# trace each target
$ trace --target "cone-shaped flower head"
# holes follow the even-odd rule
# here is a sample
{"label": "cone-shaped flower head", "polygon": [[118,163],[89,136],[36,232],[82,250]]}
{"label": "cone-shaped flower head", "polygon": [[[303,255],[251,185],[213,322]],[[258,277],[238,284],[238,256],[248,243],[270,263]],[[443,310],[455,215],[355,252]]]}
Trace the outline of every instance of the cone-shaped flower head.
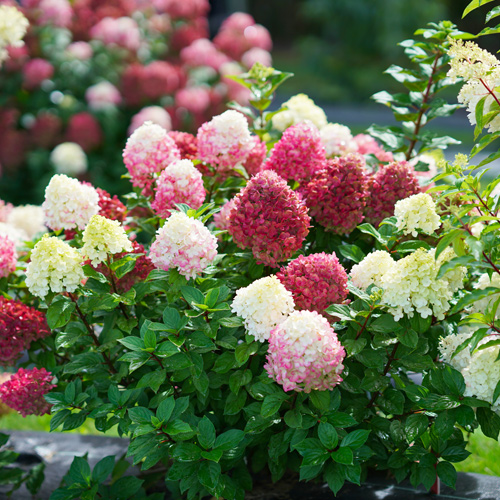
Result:
{"label": "cone-shaped flower head", "polygon": [[270,376],[287,391],[292,390],[309,393],[313,390],[331,390],[342,381],[341,374],[344,368],[342,362],[345,356],[345,350],[338,340],[337,336],[325,318],[315,311],[295,311],[282,323],[271,332],[267,357],[267,362],[264,367]]}
{"label": "cone-shaped flower head", "polygon": [[411,234],[417,238],[419,229],[426,234],[432,234],[440,227],[441,223],[440,218],[436,211],[436,207],[435,203],[430,195],[425,193],[420,193],[396,202],[394,213],[397,219],[396,224],[397,228],[405,234]]}
{"label": "cone-shaped flower head", "polygon": [[313,174],[325,166],[326,158],[325,148],[322,144],[319,132],[310,122],[304,122],[293,126],[287,129],[271,151],[270,155],[263,168],[266,170],[273,170],[285,180],[293,179],[301,183],[308,181]]}
{"label": "cone-shaped flower head", "polygon": [[28,369],[20,368],[17,373],[13,375],[6,381],[0,385],[0,399],[7,405],[17,411],[24,417],[28,415],[42,415],[50,412],[50,405],[45,401],[44,395],[57,386],[51,383],[53,376],[43,368],[36,368]]}
{"label": "cone-shaped flower head", "polygon": [[56,292],[74,292],[84,278],[84,273],[82,267],[82,257],[78,251],[63,241],[55,237],[48,237],[46,234],[35,246],[31,254],[31,260],[26,269],[26,283],[31,293],[41,298],[45,297],[49,291]]}
{"label": "cone-shaped flower head", "polygon": [[81,183],[77,180],[62,174],[58,174],[53,176],[45,191],[45,200],[42,205],[45,215],[46,225],[54,230],[79,228],[81,231],[86,226],[92,216],[99,212],[99,196],[96,190],[90,185]]}
{"label": "cone-shaped flower head", "polygon": [[380,166],[379,170],[370,178],[369,189],[369,194],[365,214],[365,221],[378,226],[383,219],[393,215],[396,202],[410,196],[421,192],[419,185],[418,179],[412,167],[405,161],[394,162]]}
{"label": "cone-shaped flower head", "polygon": [[168,134],[164,128],[151,122],[146,122],[136,129],[127,141],[123,154],[123,159],[131,177],[133,186],[142,188],[144,194],[150,194],[150,190],[154,179],[154,174],[162,171],[172,162],[181,159],[181,154],[174,141]]}
{"label": "cone-shaped flower head", "polygon": [[163,227],[158,230],[156,238],[150,248],[150,259],[156,267],[165,270],[176,268],[180,274],[188,278],[194,278],[206,268],[215,258],[217,254],[217,240],[204,225],[201,221],[189,217],[181,212],[175,212],[168,218]]}
{"label": "cone-shaped flower head", "polygon": [[374,285],[378,287],[382,287],[382,278],[395,264],[395,262],[389,253],[385,251],[374,251],[366,256],[361,262],[353,266],[350,273],[351,280],[355,286],[365,291],[370,285]]}
{"label": "cone-shaped flower head", "polygon": [[228,231],[232,236],[235,243],[241,248],[250,248],[257,261],[272,267],[277,267],[278,263],[290,258],[301,246],[308,233],[310,218],[307,213],[307,208],[301,199],[300,195],[290,189],[285,181],[273,171],[264,171],[251,178],[247,185],[235,198],[234,206],[230,214]]}
{"label": "cone-shaped flower head", "polygon": [[290,262],[287,266],[277,273],[277,277],[292,294],[297,309],[313,311],[321,313],[330,305],[342,303],[346,298],[348,293],[347,286],[347,274],[335,254],[327,254],[323,252],[306,256],[302,255]]}
{"label": "cone-shaped flower head", "polygon": [[197,137],[198,155],[199,159],[217,168],[219,172],[227,171],[246,160],[254,145],[248,126],[248,122],[242,113],[232,110],[228,110],[220,115],[216,116],[210,121],[203,124],[199,129],[197,133]]}
{"label": "cone-shaped flower head", "polygon": [[363,212],[368,194],[367,189],[367,178],[365,172],[365,162],[363,156],[356,154],[349,155],[329,160],[324,168],[314,174],[309,183],[305,185],[302,192],[312,217],[327,230],[340,234],[350,234],[363,219]]}
{"label": "cone-shaped flower head", "polygon": [[132,251],[132,243],[128,238],[120,222],[108,219],[100,215],[93,216],[83,232],[83,240],[82,255],[91,260],[93,266],[107,260],[107,255],[123,252],[128,252]]}
{"label": "cone-shaped flower head", "polygon": [[244,319],[245,326],[248,333],[254,336],[256,340],[263,342],[269,338],[271,330],[284,321],[294,311],[294,303],[292,295],[278,279],[274,276],[270,276],[257,280],[245,288],[241,288],[237,291],[231,307],[232,311]]}
{"label": "cone-shaped flower head", "polygon": [[180,203],[187,204],[190,208],[197,209],[203,204],[206,196],[206,192],[203,183],[202,175],[194,166],[190,160],[177,160],[169,165],[166,169],[162,171],[157,181],[154,200],[151,206],[158,216],[165,218],[170,217],[172,209],[175,209],[175,204]]}

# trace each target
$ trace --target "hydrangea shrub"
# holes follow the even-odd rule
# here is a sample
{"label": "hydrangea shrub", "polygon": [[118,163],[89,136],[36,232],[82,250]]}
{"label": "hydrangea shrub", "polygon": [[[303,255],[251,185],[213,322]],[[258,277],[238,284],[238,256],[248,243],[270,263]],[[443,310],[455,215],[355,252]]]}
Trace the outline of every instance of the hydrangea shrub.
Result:
{"label": "hydrangea shrub", "polygon": [[[76,457],[55,498],[164,498],[151,490],[154,476],[174,497],[242,499],[259,481],[276,482],[284,478],[324,482],[336,494],[346,482],[363,483],[370,468],[430,490],[438,479],[453,487],[457,478],[453,464],[468,457],[466,434],[478,428],[495,440],[500,433],[499,304],[500,289],[499,180],[489,182],[462,155],[453,163],[439,162],[433,179],[419,175],[416,142],[393,141],[390,151],[370,136],[350,137],[343,127],[329,127],[323,112],[303,94],[275,113],[267,111],[275,90],[290,75],[256,63],[248,73],[236,77],[252,95],[252,107],[237,106],[201,126],[196,136],[158,131],[152,122],[138,126],[123,151],[123,172],[129,171],[133,191],[122,202],[105,192],[57,173],[49,182],[42,211],[50,234],[6,239],[4,275],[1,279],[0,323],[14,335],[4,335],[2,361],[13,374],[0,384],[1,401],[24,415],[51,412],[51,430],[73,431],[91,419],[100,433],[113,429],[129,441],[127,458],[141,469],[137,477],[121,476],[124,462],[118,457],[104,457],[92,471],[85,458]],[[449,24],[435,25],[429,47],[447,61],[448,35],[457,34]],[[2,203],[0,233],[19,231],[9,218],[16,208]],[[321,139],[337,132],[348,148],[326,151]],[[314,153],[295,164],[284,143]],[[477,104],[476,123],[487,127],[492,111]],[[255,147],[260,167],[251,173],[245,165]],[[425,97],[430,75],[410,86]],[[243,16],[223,29],[236,30],[250,22]],[[13,367],[25,348],[29,360]],[[12,255],[17,255],[15,269],[9,268]],[[442,81],[445,69],[432,77]]]}

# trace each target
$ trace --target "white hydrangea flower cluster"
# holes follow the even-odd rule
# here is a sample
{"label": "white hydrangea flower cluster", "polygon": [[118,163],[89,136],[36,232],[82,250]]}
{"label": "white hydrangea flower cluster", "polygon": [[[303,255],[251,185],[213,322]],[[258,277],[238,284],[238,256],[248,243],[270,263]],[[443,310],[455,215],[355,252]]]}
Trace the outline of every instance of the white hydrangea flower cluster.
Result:
{"label": "white hydrangea flower cluster", "polygon": [[7,5],[0,5],[0,64],[7,59],[8,55],[7,47],[19,47],[25,45],[22,40],[26,33],[29,23],[27,19],[16,7]]}
{"label": "white hydrangea flower cluster", "polygon": [[22,205],[13,208],[7,218],[7,224],[26,233],[27,239],[31,239],[37,234],[48,231],[44,223],[44,212],[41,206],[31,205]]}
{"label": "white hydrangea flower cluster", "polygon": [[72,176],[76,176],[87,171],[87,157],[80,145],[72,142],[65,142],[55,147],[50,156],[50,161],[54,166],[57,173]]}
{"label": "white hydrangea flower cluster", "polygon": [[[471,307],[471,313],[480,313],[484,314],[489,308],[491,308],[499,297],[500,291],[500,276],[498,273],[494,273],[491,277],[486,273],[480,275],[477,281],[474,285],[474,288],[483,290],[489,287],[499,288],[499,294],[496,293],[475,301]],[[500,320],[500,307],[496,313],[495,318]]]}
{"label": "white hydrangea flower cluster", "polygon": [[295,305],[292,295],[278,279],[277,277],[273,275],[255,281],[247,287],[241,288],[237,291],[231,307],[232,311],[243,319],[248,333],[254,336],[256,340],[263,342],[269,339],[271,330],[284,321],[294,310]]}
{"label": "white hydrangea flower cluster", "polygon": [[132,252],[132,244],[121,225],[118,221],[111,220],[99,215],[94,215],[90,220],[83,233],[83,240],[84,244],[81,251],[84,256],[91,260],[93,267],[107,260],[108,254],[114,254],[122,252]]}
{"label": "white hydrangea flower cluster", "polygon": [[388,252],[382,251],[374,251],[352,268],[350,275],[353,284],[359,288],[365,290],[372,284],[384,290],[382,301],[390,307],[390,312],[394,315],[396,320],[401,319],[405,313],[412,317],[415,311],[424,318],[433,314],[439,319],[444,319],[444,314],[449,308],[449,302],[454,292],[463,287],[463,282],[466,272],[465,268],[459,267],[448,272],[439,279],[435,279],[442,264],[456,256],[451,248],[447,249],[435,260],[435,248],[427,251],[422,248],[398,261],[394,261]]}
{"label": "white hydrangea flower cluster", "polygon": [[84,278],[84,274],[82,266],[82,258],[80,254],[77,250],[58,238],[45,235],[35,246],[31,254],[31,260],[26,269],[26,284],[31,293],[43,299],[50,291],[55,292],[74,292]]}
{"label": "white hydrangea flower cluster", "polygon": [[163,227],[158,230],[156,239],[151,246],[149,257],[156,267],[165,270],[177,268],[180,274],[188,278],[194,278],[206,268],[217,256],[217,240],[203,224],[200,220],[194,219],[181,212],[176,212],[169,217]]}
{"label": "white hydrangea flower cluster", "polygon": [[414,238],[418,236],[418,229],[427,234],[433,234],[441,225],[440,218],[436,211],[436,207],[435,203],[429,194],[424,193],[420,193],[398,201],[397,202],[394,209],[394,214],[397,218],[396,225],[399,231],[403,231],[405,235],[411,233]]}
{"label": "white hydrangea flower cluster", "polygon": [[[476,107],[481,99],[486,98],[484,102],[483,114],[487,114],[492,108],[500,97],[500,93],[497,89],[500,85],[500,61],[492,54],[482,49],[474,42],[453,39],[448,54],[452,57],[448,74],[452,79],[463,78],[466,82],[462,87],[458,96],[458,101],[467,106],[469,120],[472,125],[476,125]],[[496,115],[487,125],[489,132],[494,132],[500,130],[500,116]]]}
{"label": "white hydrangea flower cluster", "polygon": [[388,252],[384,251],[376,251],[367,255],[360,263],[353,266],[350,275],[352,282],[358,288],[365,290],[372,284],[378,287],[382,287],[382,278],[395,264],[394,260]]}
{"label": "white hydrangea flower cluster", "polygon": [[7,223],[0,222],[0,235],[7,236],[16,243],[16,248],[19,249],[23,246],[24,242],[30,239],[27,233],[23,229],[19,228]]}
{"label": "white hydrangea flower cluster", "polygon": [[78,180],[69,177],[63,174],[57,174],[52,177],[45,191],[45,200],[42,205],[45,215],[45,219],[47,226],[54,230],[79,228],[84,229],[91,217],[99,212],[99,196],[96,190],[91,186],[82,184]]}
{"label": "white hydrangea flower cluster", "polygon": [[456,370],[461,371],[469,365],[471,359],[470,350],[468,347],[459,352],[456,356],[452,358],[454,352],[460,345],[472,336],[472,332],[466,332],[454,333],[441,338],[438,347],[443,361],[453,366]]}
{"label": "white hydrangea flower cluster", "polygon": [[[466,332],[464,333],[452,334],[445,337],[440,340],[439,349],[443,360],[449,364],[463,375],[466,386],[464,396],[468,397],[475,396],[479,399],[493,403],[493,396],[495,388],[500,378],[500,364],[497,360],[500,350],[500,346],[493,346],[481,350],[477,350],[471,354],[468,346],[454,357],[451,357],[454,352],[459,345],[472,336],[472,332]],[[479,342],[479,347],[494,339],[491,335]],[[500,400],[493,405],[493,410],[500,414]]]}
{"label": "white hydrangea flower cluster", "polygon": [[439,320],[444,319],[444,314],[450,307],[449,302],[452,298],[454,289],[463,284],[453,283],[453,289],[447,278],[436,279],[439,268],[432,252],[421,248],[400,260],[382,277],[382,287],[384,291],[383,302],[390,307],[390,312],[394,315],[396,322],[406,314],[411,318],[415,311],[424,318],[434,315]]}
{"label": "white hydrangea flower cluster", "polygon": [[350,130],[347,126],[336,123],[329,123],[320,129],[320,135],[321,141],[325,149],[326,155],[328,157],[345,155],[349,153],[353,153],[358,151],[358,146],[353,137]]}
{"label": "white hydrangea flower cluster", "polygon": [[280,131],[284,131],[289,127],[303,122],[307,120],[310,121],[320,130],[328,124],[325,112],[319,106],[315,105],[314,101],[304,94],[297,94],[284,103],[284,104],[288,109],[276,114],[272,119],[273,127]]}

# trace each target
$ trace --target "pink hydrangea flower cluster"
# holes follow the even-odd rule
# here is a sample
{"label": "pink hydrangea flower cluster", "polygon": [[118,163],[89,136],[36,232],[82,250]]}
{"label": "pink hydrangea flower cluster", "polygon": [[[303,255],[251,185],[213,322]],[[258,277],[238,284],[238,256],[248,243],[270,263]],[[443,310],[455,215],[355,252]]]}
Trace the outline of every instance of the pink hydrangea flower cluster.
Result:
{"label": "pink hydrangea flower cluster", "polygon": [[149,106],[144,108],[132,117],[131,123],[128,129],[128,134],[130,135],[138,128],[146,122],[149,121],[160,126],[169,132],[172,128],[172,123],[171,118],[168,112],[163,108],[159,106]]}
{"label": "pink hydrangea flower cluster", "polygon": [[372,154],[376,156],[379,161],[384,162],[391,162],[394,160],[393,156],[391,152],[386,152],[377,142],[374,138],[367,134],[359,134],[354,137],[354,141],[357,146],[357,152],[364,155],[368,154]]}
{"label": "pink hydrangea flower cluster", "polygon": [[44,314],[16,300],[9,300],[0,295],[0,364],[9,366],[14,365],[21,355],[24,350],[28,348],[31,342],[50,336],[51,332],[48,326]]}
{"label": "pink hydrangea flower cluster", "polygon": [[272,49],[272,42],[271,37],[267,29],[263,26],[255,23],[253,17],[248,14],[239,12],[231,15],[224,21],[219,32],[214,39],[214,43],[220,50],[236,60],[240,60],[244,53],[255,47],[268,51]]}
{"label": "pink hydrangea flower cluster", "polygon": [[205,112],[211,104],[210,91],[209,87],[199,86],[190,86],[180,89],[175,96],[175,103],[178,108],[182,108],[192,113],[197,114]]}
{"label": "pink hydrangea flower cluster", "polygon": [[215,70],[218,71],[223,64],[230,61],[229,57],[222,52],[218,50],[216,46],[209,40],[205,38],[200,38],[181,50],[180,56],[183,63],[191,67],[195,67],[206,66]]}
{"label": "pink hydrangea flower cluster", "polygon": [[103,139],[103,133],[99,122],[89,112],[82,112],[74,115],[70,118],[66,132],[67,141],[77,143],[86,152],[91,151],[100,145]]}
{"label": "pink hydrangea flower cluster", "polygon": [[306,256],[302,255],[292,261],[277,273],[277,277],[292,294],[297,309],[313,311],[321,313],[330,305],[342,303],[346,298],[348,294],[347,284],[348,278],[346,271],[340,263],[336,255],[323,252]]}
{"label": "pink hydrangea flower cluster", "polygon": [[210,8],[209,0],[154,0],[153,4],[157,10],[168,13],[172,19],[194,19],[199,17],[206,16]]}
{"label": "pink hydrangea flower cluster", "polygon": [[270,152],[270,156],[264,165],[264,169],[276,171],[283,178],[287,180],[292,179],[302,183],[308,181],[314,173],[324,167],[326,160],[326,154],[318,130],[309,122],[304,122],[287,128],[281,138]]}
{"label": "pink hydrangea flower cluster", "polygon": [[70,44],[66,49],[66,53],[76,59],[82,60],[87,60],[91,58],[93,54],[93,50],[91,45],[87,42],[81,41],[77,41]]}
{"label": "pink hydrangea flower cluster", "polygon": [[263,165],[267,155],[267,148],[265,143],[259,137],[255,136],[251,139],[253,139],[254,145],[243,165],[250,176],[255,175],[262,170]]}
{"label": "pink hydrangea flower cluster", "polygon": [[310,210],[310,215],[327,230],[340,234],[350,234],[363,219],[363,214],[368,194],[368,180],[365,174],[365,162],[363,156],[356,154],[350,154],[343,157],[328,160],[325,167],[314,174],[309,182],[302,190],[306,203]]}
{"label": "pink hydrangea flower cluster", "polygon": [[242,64],[248,69],[251,69],[253,65],[257,62],[269,67],[272,66],[272,57],[270,53],[266,50],[262,49],[258,47],[254,47],[244,53],[241,59]]}
{"label": "pink hydrangea flower cluster", "polygon": [[158,230],[156,238],[150,248],[150,259],[156,267],[166,271],[176,267],[180,274],[189,279],[194,278],[206,268],[217,256],[217,240],[204,225],[201,221],[189,217],[182,212],[175,212],[167,220],[163,227]]}
{"label": "pink hydrangea flower cluster", "polygon": [[73,10],[69,1],[67,0],[41,0],[39,7],[40,14],[38,18],[38,23],[42,25],[51,24],[58,27],[67,28],[71,23],[73,14]]}
{"label": "pink hydrangea flower cluster", "polygon": [[99,111],[112,108],[121,103],[122,99],[120,92],[114,85],[107,81],[102,81],[88,88],[84,94],[90,108],[95,111]]}
{"label": "pink hydrangea flower cluster", "polygon": [[6,277],[10,274],[15,271],[17,263],[17,258],[16,245],[15,241],[6,235],[0,234],[0,277]]}
{"label": "pink hydrangea flower cluster", "polygon": [[53,376],[43,368],[36,368],[28,369],[20,368],[17,373],[13,375],[6,381],[0,385],[0,399],[10,407],[17,411],[24,417],[28,415],[36,415],[40,416],[50,412],[50,404],[46,402],[43,396],[56,387],[52,382]]}
{"label": "pink hydrangea flower cluster", "polygon": [[40,58],[35,58],[28,61],[24,66],[22,71],[23,75],[23,82],[26,89],[33,90],[39,87],[43,81],[52,78],[54,71],[53,65],[47,60]]}
{"label": "pink hydrangea flower cluster", "polygon": [[277,267],[279,263],[289,258],[300,248],[309,231],[310,218],[307,212],[307,208],[298,194],[290,189],[285,180],[272,171],[263,171],[252,177],[245,188],[235,197],[234,208],[230,213],[228,230],[236,244],[241,248],[250,248],[258,263],[263,263],[272,267]]}
{"label": "pink hydrangea flower cluster", "polygon": [[181,159],[193,160],[197,158],[198,149],[197,144],[197,140],[195,136],[189,133],[185,132],[176,131],[172,131],[168,133],[170,138],[174,141],[179,150],[181,155]]}
{"label": "pink hydrangea flower cluster", "polygon": [[369,178],[368,196],[365,214],[365,220],[377,227],[383,219],[393,215],[396,202],[410,196],[421,192],[418,179],[412,167],[405,161],[393,162],[385,165],[381,165],[377,172]]}
{"label": "pink hydrangea flower cluster", "polygon": [[147,122],[134,131],[127,141],[123,154],[123,160],[132,178],[132,185],[143,188],[143,193],[149,194],[154,179],[154,174],[162,171],[172,162],[180,159],[180,152],[175,143],[168,135],[166,130],[159,126],[150,122]]}
{"label": "pink hydrangea flower cluster", "polygon": [[111,18],[113,17],[105,17],[100,21],[90,30],[90,34],[93,39],[102,41],[106,45],[115,45],[135,52],[139,49],[141,42],[141,36],[138,25],[135,20],[129,17]]}
{"label": "pink hydrangea flower cluster", "polygon": [[158,216],[165,218],[170,217],[172,209],[175,209],[175,204],[180,203],[185,203],[191,208],[198,209],[204,202],[206,195],[202,175],[194,166],[190,160],[178,160],[170,164],[166,169],[161,172],[156,184],[154,201],[152,202],[151,206]]}
{"label": "pink hydrangea flower cluster", "polygon": [[246,160],[254,145],[245,116],[241,113],[233,110],[228,110],[202,125],[197,133],[198,153],[199,159],[215,167],[221,172],[227,171]]}
{"label": "pink hydrangea flower cluster", "polygon": [[315,311],[295,311],[282,323],[271,331],[268,353],[266,358],[267,362],[264,367],[271,378],[283,386],[283,390],[309,393],[313,390],[331,390],[342,381],[341,374],[344,367],[342,363],[345,356],[345,351],[327,320]]}
{"label": "pink hydrangea flower cluster", "polygon": [[53,113],[45,111],[41,111],[37,116],[33,124],[30,128],[30,132],[33,143],[38,147],[50,149],[61,142],[62,120]]}
{"label": "pink hydrangea flower cluster", "polygon": [[221,230],[227,230],[229,227],[229,220],[231,212],[235,205],[235,198],[228,201],[222,206],[220,211],[214,215],[214,222],[216,227]]}

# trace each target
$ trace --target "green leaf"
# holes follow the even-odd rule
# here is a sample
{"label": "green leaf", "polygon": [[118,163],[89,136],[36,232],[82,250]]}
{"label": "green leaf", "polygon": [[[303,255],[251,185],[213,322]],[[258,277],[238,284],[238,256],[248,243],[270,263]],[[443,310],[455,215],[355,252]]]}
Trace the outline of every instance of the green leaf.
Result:
{"label": "green leaf", "polygon": [[151,419],[154,415],[150,410],[144,407],[138,407],[133,407],[128,409],[128,414],[132,422],[140,424],[147,424],[151,423]]}
{"label": "green leaf", "polygon": [[349,244],[345,244],[338,247],[339,252],[346,258],[357,263],[361,262],[365,257],[364,253],[358,246]]}
{"label": "green leaf", "polygon": [[243,325],[243,320],[239,317],[235,316],[231,316],[229,317],[225,317],[218,320],[219,324],[226,327],[231,328],[235,328],[239,327]]}
{"label": "green leaf", "polygon": [[369,326],[369,330],[372,331],[382,333],[388,333],[392,334],[402,329],[402,325],[394,320],[394,317],[390,314],[385,314],[375,319]]}
{"label": "green leaf", "polygon": [[199,460],[201,456],[201,451],[202,451],[199,447],[192,443],[185,442],[181,442],[175,446],[172,456],[174,458],[181,462],[189,462]]}
{"label": "green leaf", "polygon": [[201,446],[206,449],[209,449],[213,447],[215,442],[216,436],[215,428],[213,424],[209,418],[205,415],[202,420],[198,424],[198,429],[199,433],[198,436],[198,440]]}
{"label": "green leaf", "polygon": [[412,329],[404,329],[397,332],[397,337],[400,342],[404,345],[413,349],[417,346],[418,342],[418,334]]}
{"label": "green leaf", "polygon": [[284,416],[284,420],[286,424],[287,425],[292,428],[300,428],[302,425],[302,415],[299,410],[296,408],[295,409],[287,411]]}
{"label": "green leaf", "polygon": [[136,388],[143,388],[147,387],[152,389],[156,393],[159,389],[161,385],[165,382],[166,378],[166,370],[157,370],[146,374],[141,378],[137,384]]}
{"label": "green leaf", "polygon": [[112,473],[114,467],[115,461],[115,456],[107,456],[100,460],[95,466],[92,473],[92,480],[98,483],[104,482],[108,476]]}
{"label": "green leaf", "polygon": [[69,476],[73,482],[78,483],[89,484],[91,477],[91,470],[89,465],[86,459],[82,457],[75,456],[68,472]]}
{"label": "green leaf", "polygon": [[355,449],[359,448],[365,443],[371,431],[367,430],[363,430],[361,429],[351,432],[344,437],[341,442],[341,447],[349,447]]}
{"label": "green leaf", "polygon": [[469,291],[460,299],[452,309],[449,314],[452,315],[463,310],[467,306],[474,303],[481,299],[493,294],[498,293],[498,288],[488,287],[484,289],[477,289]]}
{"label": "green leaf", "polygon": [[266,418],[271,416],[278,412],[281,407],[282,403],[287,399],[287,394],[277,393],[275,394],[271,394],[266,396],[262,404],[261,411],[261,415]]}
{"label": "green leaf", "polygon": [[456,239],[464,235],[464,231],[461,229],[454,229],[448,233],[443,236],[440,240],[436,248],[435,257],[436,260],[443,251]]}
{"label": "green leaf", "polygon": [[64,409],[53,415],[52,415],[50,423],[50,432],[54,431],[56,429],[71,415],[71,411],[68,409]]}
{"label": "green leaf", "polygon": [[337,463],[347,465],[352,465],[354,457],[352,449],[349,447],[341,447],[336,451],[331,454],[331,458]]}
{"label": "green leaf", "polygon": [[344,428],[352,426],[357,424],[357,421],[351,416],[346,413],[340,412],[336,412],[333,414],[328,416],[328,422],[337,427]]}
{"label": "green leaf", "polygon": [[335,463],[330,463],[326,466],[324,477],[329,487],[333,492],[336,495],[339,490],[341,489],[344,484],[345,479],[345,475],[342,467]]}
{"label": "green leaf", "polygon": [[499,416],[489,408],[481,407],[482,408],[477,408],[476,415],[482,431],[485,435],[493,439],[497,440],[500,432],[500,416]]}
{"label": "green leaf", "polygon": [[480,7],[481,6],[491,2],[493,0],[472,0],[466,7],[464,11],[463,10],[462,19],[472,11]]}
{"label": "green leaf", "polygon": [[204,296],[202,292],[197,289],[193,287],[187,286],[181,286],[180,289],[183,297],[190,306],[194,304],[204,304]]}
{"label": "green leaf", "polygon": [[156,413],[157,418],[161,421],[167,422],[170,418],[174,409],[176,402],[173,397],[168,397],[161,402],[158,406]]}
{"label": "green leaf", "polygon": [[330,424],[322,421],[318,427],[318,436],[322,444],[329,450],[333,450],[337,446],[338,442],[338,435],[336,429]]}
{"label": "green leaf", "polygon": [[466,256],[456,257],[442,264],[436,277],[438,279],[444,276],[447,272],[457,268],[458,267],[467,265],[475,260],[472,255],[464,255]]}
{"label": "green leaf", "polygon": [[52,329],[59,328],[64,326],[71,320],[71,316],[75,309],[75,303],[71,301],[71,299],[65,296],[61,295],[57,295],[52,302],[47,311],[46,316],[48,326]]}
{"label": "green leaf", "polygon": [[30,493],[34,496],[37,494],[40,489],[45,478],[44,472],[45,468],[45,463],[39,463],[30,470],[29,475],[26,482],[26,487]]}
{"label": "green leaf", "polygon": [[138,491],[144,482],[144,480],[141,480],[134,476],[126,476],[119,479],[111,486],[110,493],[116,496],[116,498],[130,498],[134,496]]}
{"label": "green leaf", "polygon": [[223,451],[227,451],[236,447],[243,440],[245,436],[245,432],[241,430],[235,429],[231,429],[221,434],[216,438],[214,448],[219,449]]}
{"label": "green leaf", "polygon": [[235,415],[239,413],[244,406],[247,398],[247,391],[241,388],[238,394],[230,393],[227,398],[224,409],[224,415]]}
{"label": "green leaf", "polygon": [[163,312],[163,322],[168,329],[178,330],[181,320],[180,314],[176,308],[166,307]]}
{"label": "green leaf", "polygon": [[425,415],[421,414],[413,414],[408,417],[405,424],[405,431],[408,443],[412,443],[421,435],[427,430],[428,426],[428,419]]}
{"label": "green leaf", "polygon": [[141,351],[145,346],[143,339],[142,339],[138,337],[131,336],[122,339],[118,339],[118,343],[119,342],[130,350],[133,351]]}
{"label": "green leaf", "polygon": [[455,490],[456,485],[457,473],[454,467],[451,463],[442,461],[437,463],[436,469],[438,476],[443,482],[446,485]]}
{"label": "green leaf", "polygon": [[215,489],[219,482],[221,475],[221,468],[219,464],[211,461],[206,461],[201,463],[198,473],[198,478],[200,483],[204,486],[211,492],[215,492]]}

